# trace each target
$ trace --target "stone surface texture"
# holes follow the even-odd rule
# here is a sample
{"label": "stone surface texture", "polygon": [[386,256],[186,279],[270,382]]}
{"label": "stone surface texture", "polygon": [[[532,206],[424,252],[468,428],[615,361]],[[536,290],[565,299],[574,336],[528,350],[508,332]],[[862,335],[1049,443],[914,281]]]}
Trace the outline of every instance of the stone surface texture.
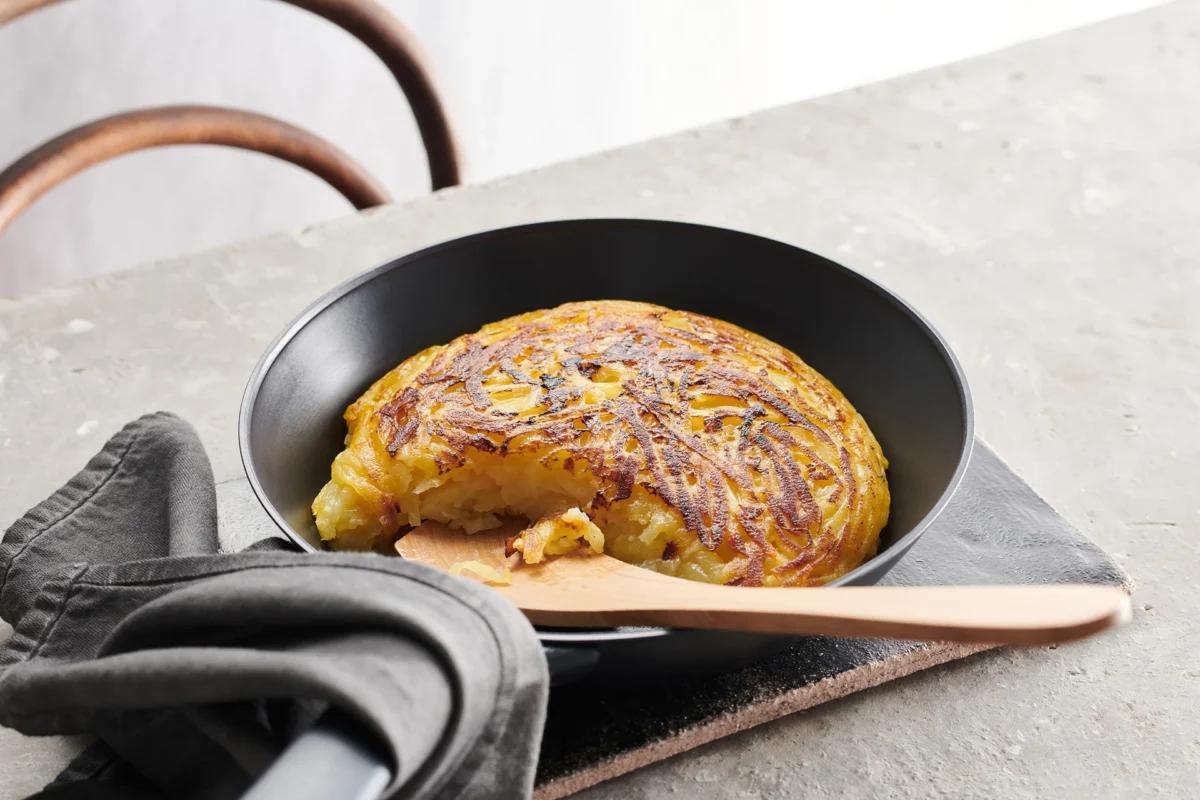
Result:
{"label": "stone surface texture", "polygon": [[[287,320],[336,282],[393,256],[468,232],[534,220],[587,216],[663,217],[739,228],[795,243],[842,261],[897,290],[933,321],[954,345],[973,385],[980,434],[1063,515],[1112,554],[1135,580],[1135,620],[1118,634],[1067,647],[985,654],[763,726],[591,789],[588,798],[914,797],[1185,797],[1200,783],[1200,490],[1200,102],[1200,6],[1186,1],[960,63],[492,183],[446,191],[424,199],[0,304],[0,527],[65,481],[123,423],[148,410],[170,409],[193,421],[211,452],[218,481],[240,475],[235,426],[240,390],[259,353]],[[71,740],[34,740],[0,730],[0,799],[17,798],[41,786],[79,744]],[[801,314],[804,287],[792,287]]]}

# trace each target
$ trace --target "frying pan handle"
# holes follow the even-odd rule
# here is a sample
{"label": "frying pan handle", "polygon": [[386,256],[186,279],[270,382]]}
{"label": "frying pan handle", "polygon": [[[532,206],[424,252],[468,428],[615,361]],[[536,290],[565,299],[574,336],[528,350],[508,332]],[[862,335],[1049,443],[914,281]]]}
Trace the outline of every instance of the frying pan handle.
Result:
{"label": "frying pan handle", "polygon": [[600,660],[600,653],[596,648],[588,646],[579,647],[542,645],[547,660],[550,676],[551,687],[562,686],[579,681],[594,671]]}
{"label": "frying pan handle", "polygon": [[[337,797],[349,800],[377,800],[392,777],[387,761],[376,740],[351,718],[338,710],[332,708],[291,744],[259,778],[241,800],[275,800],[300,797]],[[566,647],[544,646],[552,687],[575,682],[592,672],[599,661],[599,651],[592,647]]]}
{"label": "frying pan handle", "polygon": [[348,800],[378,800],[392,777],[387,760],[374,737],[367,733],[361,724],[336,709],[331,709],[316,721],[313,726],[295,740],[259,778],[241,800],[277,800],[307,797],[318,798],[344,798]]}

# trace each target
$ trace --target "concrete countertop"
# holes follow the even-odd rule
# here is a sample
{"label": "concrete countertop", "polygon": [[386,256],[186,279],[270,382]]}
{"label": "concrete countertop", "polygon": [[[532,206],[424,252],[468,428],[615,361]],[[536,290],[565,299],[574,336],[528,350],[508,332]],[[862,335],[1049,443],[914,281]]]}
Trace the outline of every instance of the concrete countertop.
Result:
{"label": "concrete countertop", "polygon": [[[234,422],[243,382],[264,346],[290,317],[327,287],[382,260],[464,233],[526,221],[579,216],[635,216],[683,219],[750,230],[820,251],[887,284],[922,310],[950,339],[972,380],[980,432],[1053,506],[1115,556],[1137,581],[1134,622],[1116,635],[1058,649],[995,653],[935,670],[738,735],[595,788],[586,796],[626,800],[682,792],[702,798],[927,796],[1032,797],[1190,796],[1200,781],[1200,538],[1200,102],[1200,6],[1184,2],[964,62],[488,184],[447,191],[416,201],[12,301],[0,301],[0,526],[5,526],[70,476],[121,424],[146,411],[170,408],[194,422],[210,451],[218,480],[240,475]],[[0,729],[0,799],[17,798],[43,785],[78,746],[74,740],[34,740]]]}

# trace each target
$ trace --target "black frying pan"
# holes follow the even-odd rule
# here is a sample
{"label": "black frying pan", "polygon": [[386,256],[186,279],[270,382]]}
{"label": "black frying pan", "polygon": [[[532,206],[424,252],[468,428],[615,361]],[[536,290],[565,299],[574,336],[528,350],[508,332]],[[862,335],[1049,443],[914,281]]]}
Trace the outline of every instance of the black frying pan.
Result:
{"label": "black frying pan", "polygon": [[[906,552],[944,506],[964,472],[973,440],[972,412],[965,378],[943,339],[917,313],[885,289],[854,272],[810,252],[759,236],[706,226],[651,220],[575,220],[527,225],[468,236],[401,257],[346,282],[317,301],[288,326],[254,369],[242,402],[239,431],[242,457],[251,486],[270,515],[288,536],[307,551],[321,549],[309,508],[345,438],[342,411],[374,380],[413,353],[517,313],[587,298],[643,300],[728,320],[789,347],[836,384],[866,418],[890,462],[891,516],[877,556],[839,580],[839,584],[874,584]],[[730,632],[656,629],[540,630],[555,685],[588,678],[616,688],[630,675],[641,685],[653,677],[731,668],[762,657],[788,641],[786,637]]]}

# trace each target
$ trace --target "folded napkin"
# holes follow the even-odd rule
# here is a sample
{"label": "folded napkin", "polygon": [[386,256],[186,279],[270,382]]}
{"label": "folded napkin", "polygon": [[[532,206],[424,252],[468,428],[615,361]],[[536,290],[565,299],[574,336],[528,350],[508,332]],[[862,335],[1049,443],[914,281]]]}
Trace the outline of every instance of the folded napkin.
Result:
{"label": "folded napkin", "polygon": [[0,614],[15,630],[0,652],[0,723],[28,734],[93,734],[98,738],[41,795],[47,797],[127,797],[232,798],[245,791],[291,740],[327,708],[333,706],[375,734],[393,772],[388,797],[525,797],[531,793],[549,685],[545,660],[534,631],[518,611],[485,588],[402,560],[358,554],[303,555],[271,539],[234,554],[218,554],[215,492],[209,462],[193,429],[174,415],[160,413],[137,420],[118,433],[69,483],[14,524],[0,543]]}

